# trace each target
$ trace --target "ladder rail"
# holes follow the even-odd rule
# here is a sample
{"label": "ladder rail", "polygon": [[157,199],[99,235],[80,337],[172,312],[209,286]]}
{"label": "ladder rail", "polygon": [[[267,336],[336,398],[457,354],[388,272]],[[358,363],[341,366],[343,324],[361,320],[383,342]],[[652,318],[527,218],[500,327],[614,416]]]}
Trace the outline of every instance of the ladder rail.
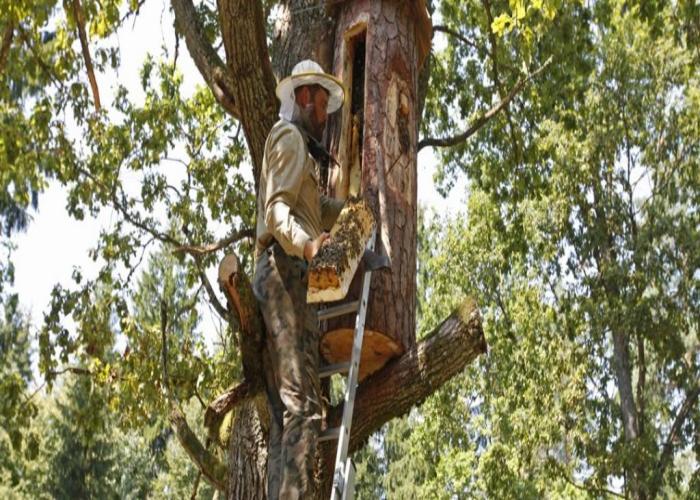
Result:
{"label": "ladder rail", "polygon": [[[331,494],[331,500],[339,500],[347,498],[348,489],[354,486],[347,483],[354,481],[354,476],[347,473],[349,467],[347,458],[354,405],[365,325],[368,299],[372,270],[364,272],[359,309],[356,319],[350,368],[347,381],[344,404],[343,415],[338,439],[333,486]],[[367,248],[373,251],[376,237],[376,231],[368,243]],[[352,496],[352,489],[350,495]]]}

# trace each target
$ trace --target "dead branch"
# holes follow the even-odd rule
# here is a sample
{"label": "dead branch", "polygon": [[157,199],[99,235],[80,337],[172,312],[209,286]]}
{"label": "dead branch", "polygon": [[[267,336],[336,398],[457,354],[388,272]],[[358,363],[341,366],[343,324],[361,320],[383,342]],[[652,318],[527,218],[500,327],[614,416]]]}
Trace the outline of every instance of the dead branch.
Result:
{"label": "dead branch", "polygon": [[187,253],[191,255],[200,257],[217,251],[246,238],[254,238],[254,231],[249,228],[245,228],[231,233],[231,234],[215,243],[201,246],[191,245],[184,245],[176,247],[172,252],[174,254],[183,253]]}
{"label": "dead branch", "polygon": [[239,342],[243,367],[244,379],[252,382],[263,380],[261,357],[264,326],[252,288],[250,281],[239,265],[235,255],[229,254],[221,261],[218,272],[218,282],[227,299],[229,310],[238,316],[240,328],[240,337]]}
{"label": "dead branch", "polygon": [[93,95],[96,111],[99,112],[101,107],[99,91],[90,54],[87,35],[85,29],[85,20],[79,0],[73,0],[72,4],[73,8],[73,14],[76,24],[81,45],[83,58],[85,63],[89,81]]}
{"label": "dead branch", "polygon": [[540,73],[551,63],[551,56],[542,66],[535,71],[524,77],[521,77],[505,98],[482,115],[476,119],[468,129],[457,135],[445,138],[426,138],[419,141],[418,146],[418,151],[425,147],[431,146],[434,147],[449,147],[454,146],[463,142],[473,135],[487,123],[496,115],[507,106],[507,105],[525,86],[528,83]]}
{"label": "dead branch", "polygon": [[5,67],[9,54],[10,49],[14,34],[14,23],[10,20],[3,33],[2,40],[0,43],[0,75],[2,75],[4,71]]}
{"label": "dead branch", "polygon": [[198,257],[195,260],[195,264],[201,283],[204,287],[211,302],[216,311],[222,319],[227,320],[229,314],[226,308],[220,302],[204,270]]}

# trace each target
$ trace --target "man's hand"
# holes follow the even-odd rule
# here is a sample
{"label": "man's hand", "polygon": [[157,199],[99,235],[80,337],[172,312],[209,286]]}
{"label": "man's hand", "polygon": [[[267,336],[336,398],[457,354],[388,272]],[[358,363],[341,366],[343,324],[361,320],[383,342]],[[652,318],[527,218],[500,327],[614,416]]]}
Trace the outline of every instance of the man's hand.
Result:
{"label": "man's hand", "polygon": [[310,262],[322,246],[330,243],[330,235],[328,232],[324,232],[315,239],[313,240],[308,240],[305,244],[303,254],[304,252],[304,257],[307,262]]}

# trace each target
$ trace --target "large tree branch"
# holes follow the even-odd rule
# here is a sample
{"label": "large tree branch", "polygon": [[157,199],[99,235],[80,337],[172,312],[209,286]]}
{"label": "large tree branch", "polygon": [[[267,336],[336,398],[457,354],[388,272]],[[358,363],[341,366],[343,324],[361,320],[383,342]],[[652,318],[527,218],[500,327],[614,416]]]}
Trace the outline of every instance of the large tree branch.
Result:
{"label": "large tree branch", "polygon": [[239,119],[239,114],[234,97],[234,89],[237,84],[232,75],[214,49],[205,37],[195,8],[191,0],[171,0],[178,30],[184,37],[189,52],[194,62],[216,99],[231,116]]}
{"label": "large tree branch", "polygon": [[226,467],[213,455],[205,448],[197,437],[190,428],[182,412],[174,405],[172,405],[169,419],[178,440],[185,450],[188,455],[197,466],[209,483],[221,491],[226,491],[227,484],[226,477]]}
{"label": "large tree branch", "polygon": [[[487,346],[483,333],[481,317],[474,299],[466,299],[461,306],[440,324],[429,336],[403,355],[363,381],[357,389],[351,432],[350,451],[358,449],[368,438],[374,432],[391,419],[405,414],[414,406],[422,402],[451,378],[459,373],[480,354],[487,352]],[[328,417],[329,426],[334,427],[339,425],[342,414],[342,404],[331,410]]]}
{"label": "large tree branch", "polygon": [[[218,0],[219,16],[228,68],[235,81],[235,85],[230,89],[235,100],[247,142],[252,161],[256,192],[261,168],[265,141],[270,129],[276,120],[278,102],[275,93],[275,80],[270,61],[266,40],[265,20],[263,16],[262,2],[253,2],[249,0]],[[179,2],[186,0],[172,0]]]}
{"label": "large tree branch", "polygon": [[172,252],[173,254],[182,253],[187,253],[193,256],[200,257],[215,252],[241,240],[245,238],[254,238],[254,231],[248,227],[237,231],[234,231],[226,237],[215,243],[200,246],[192,245],[184,245],[176,247]]}
{"label": "large tree branch", "polygon": [[161,354],[162,386],[170,408],[169,420],[178,440],[200,471],[213,486],[222,491],[226,491],[226,467],[204,447],[189,426],[184,415],[178,408],[176,399],[170,389],[168,373],[168,340],[167,336],[168,314],[167,302],[162,298],[161,303]]}
{"label": "large tree branch", "polygon": [[90,54],[87,36],[85,29],[85,20],[79,0],[73,0],[72,3],[74,22],[75,20],[81,46],[83,58],[85,63],[89,81],[93,95],[96,112],[100,112],[101,106],[99,91]]}
{"label": "large tree branch", "polygon": [[438,147],[449,147],[454,146],[463,142],[473,135],[509,104],[509,103],[525,86],[529,82],[546,68],[551,62],[551,56],[542,66],[535,71],[524,77],[521,77],[515,85],[505,97],[501,101],[475,120],[469,128],[460,134],[451,137],[441,138],[425,138],[419,141],[418,146],[418,151],[427,146]]}

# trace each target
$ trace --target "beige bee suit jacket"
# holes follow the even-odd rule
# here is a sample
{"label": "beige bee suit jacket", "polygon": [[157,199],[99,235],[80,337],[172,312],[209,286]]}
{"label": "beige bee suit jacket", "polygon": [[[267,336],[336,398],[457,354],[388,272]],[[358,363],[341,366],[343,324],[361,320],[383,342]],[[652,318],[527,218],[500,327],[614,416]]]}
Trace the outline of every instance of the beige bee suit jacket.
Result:
{"label": "beige bee suit jacket", "polygon": [[336,200],[320,194],[319,187],[319,168],[317,163],[309,153],[305,137],[298,127],[286,120],[279,120],[273,127],[266,141],[257,202],[256,250],[258,255],[270,244],[273,238],[277,240],[287,254],[304,259],[304,246],[307,241],[317,238],[323,230],[329,230],[337,218],[344,204],[343,200]]}

